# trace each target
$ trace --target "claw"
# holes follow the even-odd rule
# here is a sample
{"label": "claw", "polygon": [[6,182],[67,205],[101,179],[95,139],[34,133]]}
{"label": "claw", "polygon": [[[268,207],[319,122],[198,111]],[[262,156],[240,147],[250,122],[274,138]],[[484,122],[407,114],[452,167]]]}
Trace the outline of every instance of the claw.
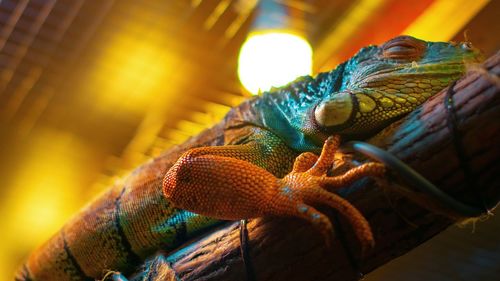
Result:
{"label": "claw", "polygon": [[112,271],[108,271],[101,280],[102,281],[128,281],[128,279],[119,272]]}
{"label": "claw", "polygon": [[332,225],[328,217],[314,208],[308,205],[304,204],[299,204],[297,207],[298,215],[303,218],[307,220],[315,226],[320,232],[324,238],[326,247],[330,248],[333,240],[334,234],[334,230]]}
{"label": "claw", "polygon": [[335,158],[335,154],[340,144],[340,137],[337,135],[328,138],[325,142],[321,153],[318,159],[314,165],[309,171],[311,175],[316,176],[324,174],[327,172],[328,168],[330,168]]}
{"label": "claw", "polygon": [[305,153],[300,154],[296,159],[293,166],[293,170],[292,171],[297,173],[304,172],[308,170],[317,162],[318,158],[318,156],[313,153],[309,152],[305,152]]}
{"label": "claw", "polygon": [[360,242],[363,250],[364,251],[374,246],[374,239],[368,222],[358,209],[357,209],[349,202],[338,195],[327,191],[319,187],[318,187],[304,194],[304,201],[311,204],[316,203],[323,204],[335,209],[348,219],[354,230],[355,234]]}
{"label": "claw", "polygon": [[286,214],[298,216],[310,221],[322,234],[325,238],[325,243],[329,246],[332,240],[333,230],[330,222],[326,216],[309,205],[318,204],[326,205],[335,209],[348,219],[354,230],[356,236],[360,242],[362,247],[363,253],[374,246],[374,238],[368,222],[362,214],[350,203],[338,195],[322,188],[340,188],[348,186],[357,180],[367,176],[382,176],[385,172],[385,167],[379,163],[366,163],[360,166],[349,169],[346,173],[338,176],[332,177],[325,175],[334,162],[344,159],[342,154],[337,151],[340,144],[340,136],[334,136],[327,139],[319,157],[309,153],[303,153],[295,160],[293,171],[281,180],[280,186],[284,187],[282,196],[287,198],[278,198],[276,202],[287,204],[291,203],[295,206],[295,210],[290,210],[283,212],[286,208],[276,206],[276,209],[280,209],[280,214]]}
{"label": "claw", "polygon": [[351,169],[342,175],[334,177],[329,177],[325,175],[320,178],[319,181],[320,186],[325,187],[332,187],[341,188],[347,186],[360,179],[364,177],[371,176],[382,176],[385,172],[385,165],[378,163],[366,163]]}

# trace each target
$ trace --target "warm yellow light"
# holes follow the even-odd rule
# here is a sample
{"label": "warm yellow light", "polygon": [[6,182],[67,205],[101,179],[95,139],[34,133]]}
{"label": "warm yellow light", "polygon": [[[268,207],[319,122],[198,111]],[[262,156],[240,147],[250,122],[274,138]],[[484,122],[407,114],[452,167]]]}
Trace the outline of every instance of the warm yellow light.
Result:
{"label": "warm yellow light", "polygon": [[477,0],[473,1],[467,0],[435,0],[432,4],[426,11],[409,26],[407,28],[402,34],[410,35],[428,41],[446,41],[450,40],[484,7],[491,1],[489,0]]}
{"label": "warm yellow light", "polygon": [[301,37],[290,33],[278,32],[271,32],[267,33],[258,33],[250,35],[243,45],[240,51],[238,65],[238,72],[239,78],[245,88],[252,93],[256,94],[260,91],[264,91],[268,90],[273,86],[282,86],[299,76],[311,74],[312,66],[312,50],[307,40]]}
{"label": "warm yellow light", "polygon": [[[142,36],[134,34],[122,33],[117,33],[104,42],[97,59],[87,73],[88,77],[81,89],[89,94],[93,94],[92,98],[95,102],[97,109],[109,111],[111,109],[124,114],[131,113],[140,113],[150,110],[150,108],[158,99],[165,103],[171,92],[175,92],[178,88],[181,75],[186,68],[175,53],[164,47],[166,39],[155,33]],[[147,30],[141,27],[130,26],[129,28],[135,28],[141,34],[146,33]],[[165,79],[175,74],[179,75],[174,79]]]}
{"label": "warm yellow light", "polygon": [[9,189],[3,190],[0,207],[0,230],[0,280],[7,280],[2,278],[11,275],[22,259],[21,255],[26,254],[54,234],[78,209],[90,195],[82,189],[89,183],[87,177],[94,175],[88,167],[90,158],[86,158],[90,153],[89,148],[69,134],[48,130],[32,135],[29,148],[21,153],[18,159],[22,159],[12,176]]}

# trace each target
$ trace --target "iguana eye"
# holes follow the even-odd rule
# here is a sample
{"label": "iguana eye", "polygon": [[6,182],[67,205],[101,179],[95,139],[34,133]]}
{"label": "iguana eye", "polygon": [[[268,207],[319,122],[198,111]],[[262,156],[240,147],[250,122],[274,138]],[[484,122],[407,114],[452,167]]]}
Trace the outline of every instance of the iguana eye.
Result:
{"label": "iguana eye", "polygon": [[388,56],[405,55],[415,51],[415,48],[412,46],[397,45],[389,47],[385,49],[384,48],[384,53],[387,57]]}
{"label": "iguana eye", "polygon": [[382,56],[386,58],[397,59],[415,59],[421,56],[425,49],[425,43],[422,41],[409,36],[401,36],[393,39],[384,44],[381,48],[382,50]]}

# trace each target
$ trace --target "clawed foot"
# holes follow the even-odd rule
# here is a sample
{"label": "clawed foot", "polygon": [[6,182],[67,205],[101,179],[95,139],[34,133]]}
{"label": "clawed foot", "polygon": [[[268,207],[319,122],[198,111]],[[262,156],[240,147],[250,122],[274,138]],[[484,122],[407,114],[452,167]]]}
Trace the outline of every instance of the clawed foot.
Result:
{"label": "clawed foot", "polygon": [[351,224],[360,243],[364,251],[374,246],[374,239],[369,224],[362,214],[350,203],[336,194],[325,190],[345,187],[357,180],[367,176],[383,176],[385,169],[381,163],[367,163],[351,169],[342,175],[331,177],[326,175],[329,168],[331,168],[336,158],[335,154],[340,143],[340,138],[336,136],[328,138],[325,143],[322,151],[319,157],[311,153],[306,152],[298,156],[294,164],[293,170],[280,181],[281,189],[274,203],[275,211],[279,214],[286,214],[290,215],[290,212],[309,221],[318,228],[325,237],[328,245],[332,242],[333,228],[331,222],[326,216],[311,206],[318,203],[327,205],[337,210],[347,218]]}

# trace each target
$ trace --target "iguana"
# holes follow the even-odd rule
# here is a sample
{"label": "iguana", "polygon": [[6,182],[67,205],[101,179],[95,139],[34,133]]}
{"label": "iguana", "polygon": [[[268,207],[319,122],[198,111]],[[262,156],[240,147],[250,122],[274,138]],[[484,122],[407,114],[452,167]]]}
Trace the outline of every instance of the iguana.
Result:
{"label": "iguana", "polygon": [[408,36],[399,36],[379,46],[368,46],[330,72],[321,73],[314,78],[307,76],[248,100],[231,110],[221,122],[138,168],[87,206],[46,243],[32,253],[16,275],[16,280],[91,280],[102,277],[109,270],[130,274],[136,266],[159,249],[168,251],[226,219],[233,220],[272,215],[295,216],[309,220],[325,237],[325,244],[331,240],[331,222],[311,205],[319,203],[333,207],[349,219],[359,240],[365,249],[374,243],[370,228],[363,216],[347,201],[323,188],[340,188],[361,177],[383,175],[384,167],[378,163],[366,163],[336,177],[326,176],[326,171],[332,164],[340,140],[367,138],[409,112],[463,74],[466,64],[480,60],[480,53],[468,43],[427,42]]}

